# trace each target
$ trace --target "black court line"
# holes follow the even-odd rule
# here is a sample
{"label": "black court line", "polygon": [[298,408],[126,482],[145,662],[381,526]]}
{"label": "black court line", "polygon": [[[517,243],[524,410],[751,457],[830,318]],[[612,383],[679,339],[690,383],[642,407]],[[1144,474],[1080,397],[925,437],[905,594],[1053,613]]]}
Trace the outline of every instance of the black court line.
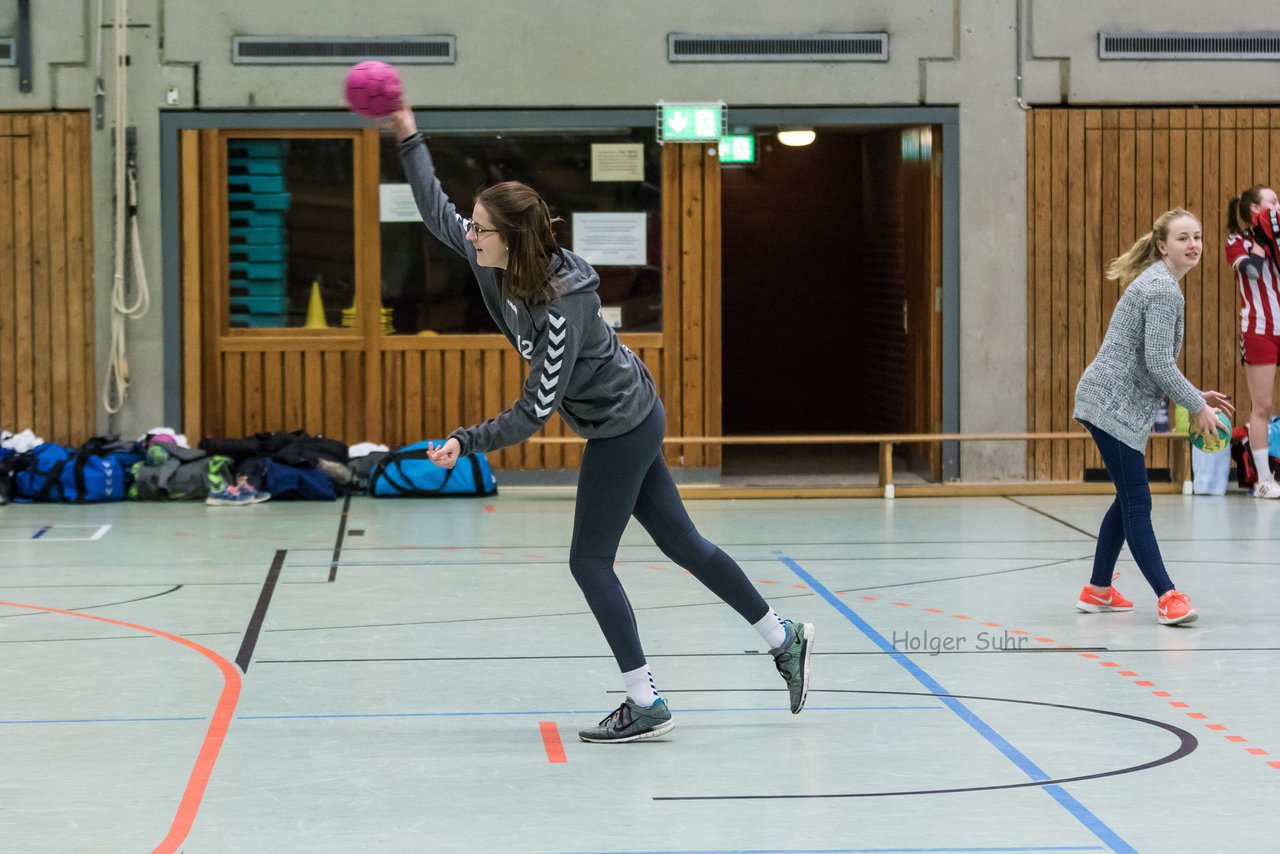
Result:
{"label": "black court line", "polygon": [[796,799],[831,799],[943,794],[1028,788],[1039,788],[1122,775],[1155,768],[1185,758],[1198,747],[1198,739],[1187,730],[1158,720],[1101,709],[1045,702],[1004,698],[916,692],[874,691],[843,689],[817,689],[823,693],[882,694],[886,695],[986,701],[1037,706],[1090,713],[1134,721],[1164,730],[1178,738],[1179,744],[1173,751],[1152,761],[1108,771],[1071,777],[1006,784],[922,790],[906,790],[871,792],[671,796],[654,796],[655,801],[789,800]]}
{"label": "black court line", "polygon": [[341,514],[340,524],[330,564],[329,582],[335,581],[347,525],[351,498],[349,492],[345,498]]}
{"label": "black court line", "polygon": [[[174,593],[182,588],[183,584],[178,584],[164,591],[132,599],[73,608],[68,608],[63,610],[77,612],[109,607],[143,601]],[[0,615],[1,618],[48,615],[43,612],[31,612],[6,615]],[[145,586],[143,585],[127,585],[131,586]]]}
{"label": "black court line", "polygon": [[[385,657],[290,659],[259,659],[258,664],[345,663],[466,661],[470,662],[491,661],[564,660],[614,660],[611,654],[561,655],[488,656]],[[1006,649],[955,651],[933,653],[926,651],[902,651],[894,654],[936,657],[940,655],[974,655],[1026,654],[1101,652],[1118,652],[1104,647],[1074,647],[1064,648]],[[735,657],[759,657],[766,653],[748,650],[738,653],[690,653],[646,654],[647,658],[661,659]],[[814,656],[834,657],[845,656],[883,656],[891,654],[878,651],[836,651],[812,652]],[[741,690],[737,689],[708,689],[713,690]]]}
{"label": "black court line", "polygon": [[1062,525],[1087,536],[1096,541],[1097,539],[1097,534],[1085,530],[1069,523],[1045,511],[1018,500],[1011,496],[1002,496],[1007,500],[1033,512],[1034,512]]}
{"label": "black court line", "polygon": [[[901,539],[889,540],[862,540],[816,541],[812,540],[789,542],[778,540],[767,542],[738,542],[724,541],[720,542],[721,548],[758,547],[774,549],[789,546],[863,546],[886,545],[934,545],[939,546],[1017,544],[1032,546],[1046,544],[1080,544],[1076,539],[1054,539],[1048,538],[969,540],[951,538],[916,540]],[[554,543],[478,545],[465,546],[465,550],[511,550],[568,549],[562,539]],[[460,551],[463,547],[394,545],[390,546],[348,546],[347,551]],[[653,543],[621,543],[619,550],[641,548],[657,551]],[[1275,538],[1228,538],[1223,541],[1240,542],[1258,541],[1263,542],[1275,542]],[[298,547],[290,550],[294,552],[329,551],[325,547]],[[1199,541],[1195,538],[1186,541]]]}
{"label": "black court line", "polygon": [[246,674],[253,655],[270,602],[288,550],[278,550],[269,571],[258,601],[236,658],[236,663],[242,672]]}

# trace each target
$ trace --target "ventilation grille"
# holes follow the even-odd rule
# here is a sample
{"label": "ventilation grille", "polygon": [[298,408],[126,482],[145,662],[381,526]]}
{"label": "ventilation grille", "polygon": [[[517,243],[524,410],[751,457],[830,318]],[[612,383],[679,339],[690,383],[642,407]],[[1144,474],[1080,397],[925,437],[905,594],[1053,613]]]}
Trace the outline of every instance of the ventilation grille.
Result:
{"label": "ventilation grille", "polygon": [[887,32],[875,33],[847,33],[792,35],[712,35],[668,34],[668,61],[673,62],[822,62],[889,61],[889,37]]}
{"label": "ventilation grille", "polygon": [[232,38],[232,60],[233,64],[348,64],[354,61],[374,59],[404,64],[452,64],[456,62],[456,37],[451,35],[365,38],[240,36]]}
{"label": "ventilation grille", "polygon": [[1230,33],[1175,33],[1099,32],[1099,59],[1106,60],[1169,59],[1174,60],[1269,60],[1280,59],[1280,32]]}
{"label": "ventilation grille", "polygon": [[11,37],[2,37],[0,40],[0,66],[12,66],[16,65],[16,39]]}

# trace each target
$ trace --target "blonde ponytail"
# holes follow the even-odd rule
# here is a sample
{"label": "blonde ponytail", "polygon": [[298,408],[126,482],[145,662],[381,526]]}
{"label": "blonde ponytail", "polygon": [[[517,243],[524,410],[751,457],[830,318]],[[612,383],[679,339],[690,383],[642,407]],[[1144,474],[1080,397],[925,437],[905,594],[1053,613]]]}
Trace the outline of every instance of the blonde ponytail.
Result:
{"label": "blonde ponytail", "polygon": [[1185,216],[1198,220],[1193,214],[1183,208],[1174,208],[1160,215],[1153,224],[1152,230],[1141,237],[1123,254],[1110,262],[1106,269],[1106,278],[1113,280],[1119,280],[1126,283],[1130,281],[1161,257],[1158,242],[1168,240],[1168,230],[1170,223],[1179,218]]}

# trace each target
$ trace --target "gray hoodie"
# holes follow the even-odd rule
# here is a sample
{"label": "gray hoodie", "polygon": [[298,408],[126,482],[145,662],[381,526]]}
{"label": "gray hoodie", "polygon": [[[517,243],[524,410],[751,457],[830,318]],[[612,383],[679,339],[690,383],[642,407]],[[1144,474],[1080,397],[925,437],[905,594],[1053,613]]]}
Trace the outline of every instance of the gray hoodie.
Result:
{"label": "gray hoodie", "polygon": [[460,215],[442,190],[421,133],[400,143],[400,155],[424,223],[437,238],[467,259],[478,282],[486,307],[497,326],[531,367],[519,399],[500,414],[480,424],[455,430],[450,437],[459,440],[463,453],[486,452],[522,442],[542,428],[552,412],[558,411],[567,425],[583,438],[608,438],[626,433],[643,421],[658,399],[655,383],[640,359],[622,343],[603,318],[598,294],[599,276],[585,260],[565,250],[563,264],[553,258],[550,266],[560,285],[561,295],[547,304],[529,305],[503,294],[500,269],[478,266],[474,246],[465,238],[471,222]]}

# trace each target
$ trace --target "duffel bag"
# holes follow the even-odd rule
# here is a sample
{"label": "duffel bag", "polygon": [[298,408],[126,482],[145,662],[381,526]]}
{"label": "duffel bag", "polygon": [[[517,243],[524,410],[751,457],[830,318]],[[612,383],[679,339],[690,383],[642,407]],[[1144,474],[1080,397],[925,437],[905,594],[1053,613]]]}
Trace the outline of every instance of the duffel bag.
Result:
{"label": "duffel bag", "polygon": [[470,454],[460,457],[452,469],[445,469],[434,464],[428,457],[429,449],[442,443],[438,440],[419,442],[390,452],[380,460],[374,468],[370,480],[370,491],[373,496],[388,497],[482,496],[497,494],[497,484],[486,456],[482,453]]}

